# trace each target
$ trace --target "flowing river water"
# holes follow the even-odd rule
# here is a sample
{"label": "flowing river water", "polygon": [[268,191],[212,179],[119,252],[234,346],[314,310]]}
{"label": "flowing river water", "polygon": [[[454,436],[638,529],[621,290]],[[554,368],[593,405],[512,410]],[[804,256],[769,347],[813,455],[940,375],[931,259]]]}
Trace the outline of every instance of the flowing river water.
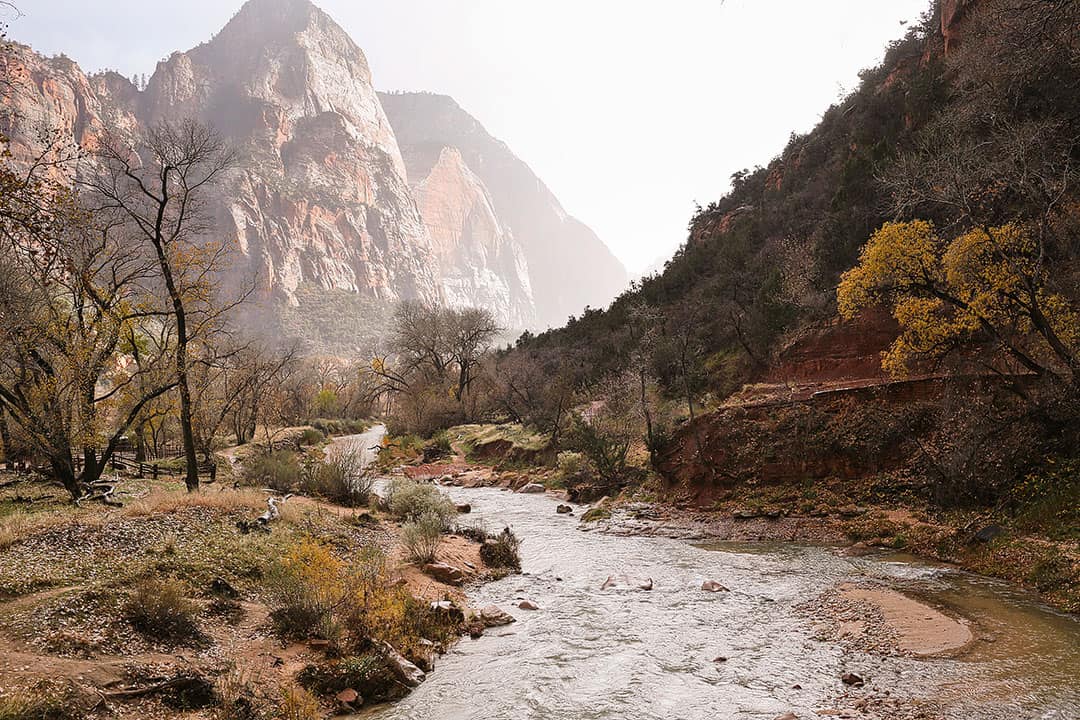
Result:
{"label": "flowing river water", "polygon": [[[676,539],[614,536],[580,530],[577,518],[556,514],[552,498],[487,489],[444,488],[455,501],[473,505],[472,520],[495,530],[509,525],[522,540],[523,573],[468,590],[472,605],[497,604],[518,618],[515,624],[490,630],[478,640],[464,639],[439,661],[427,680],[403,701],[365,713],[363,718],[520,720],[527,719],[771,719],[789,711],[801,718],[817,718],[844,690],[839,676],[851,670],[867,679],[866,691],[933,700],[944,707],[946,717],[967,720],[1077,720],[1080,716],[1080,621],[1042,607],[1030,596],[1001,583],[901,556],[844,557],[831,548],[780,544],[695,544]],[[879,656],[847,650],[838,643],[818,639],[812,621],[795,608],[843,581],[870,578],[939,603],[973,620],[977,641],[958,658],[924,659]],[[599,589],[606,577],[620,572],[654,579],[652,591]],[[703,579],[715,579],[732,589],[728,594],[700,592]],[[516,608],[522,598],[540,606],[532,612]]]}

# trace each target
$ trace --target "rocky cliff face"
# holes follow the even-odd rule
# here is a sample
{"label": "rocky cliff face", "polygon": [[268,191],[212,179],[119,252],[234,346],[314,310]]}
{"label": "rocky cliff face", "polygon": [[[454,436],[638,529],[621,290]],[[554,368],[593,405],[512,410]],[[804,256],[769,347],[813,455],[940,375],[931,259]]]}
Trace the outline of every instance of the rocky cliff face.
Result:
{"label": "rocky cliff face", "polygon": [[[295,321],[333,306],[346,313],[411,298],[490,308],[508,330],[530,328],[611,298],[622,284],[621,267],[587,228],[573,224],[544,186],[500,143],[483,134],[498,170],[485,178],[486,158],[469,145],[443,141],[421,151],[409,144],[404,159],[361,50],[332,19],[306,0],[250,0],[212,40],[161,62],[143,92],[114,72],[88,76],[69,58],[43,58],[25,46],[11,45],[1,59],[0,73],[16,81],[5,91],[4,106],[13,111],[2,121],[16,158],[30,158],[39,146],[39,131],[50,128],[88,148],[101,133],[112,132],[132,141],[156,122],[193,116],[215,127],[238,152],[241,160],[211,204],[219,232],[227,234],[241,252],[238,272],[255,273],[264,305],[275,310],[270,318],[305,336],[317,350],[345,351],[340,333],[328,341],[324,323]],[[589,252],[603,257],[596,279],[582,277],[573,282],[587,287],[552,292],[557,267],[587,267]],[[526,173],[493,192],[507,164]],[[550,238],[538,254],[538,239]]]}
{"label": "rocky cliff face", "polygon": [[542,327],[562,325],[570,314],[578,314],[587,305],[602,307],[626,287],[628,280],[625,269],[590,229],[567,214],[557,199],[525,163],[515,156],[505,144],[494,138],[450,97],[426,93],[397,93],[380,95],[400,146],[411,178],[426,177],[440,160],[444,147],[456,148],[464,162],[488,189],[495,213],[520,246],[528,266],[538,325]]}
{"label": "rocky cliff face", "polygon": [[490,195],[482,182],[466,165],[459,150],[449,147],[441,150],[437,161],[424,178],[414,182],[415,195],[439,265],[443,268],[442,287],[448,303],[461,306],[478,305],[495,309],[504,327],[521,328],[533,326],[536,319],[528,268],[523,252],[508,229],[503,226],[494,209]]}

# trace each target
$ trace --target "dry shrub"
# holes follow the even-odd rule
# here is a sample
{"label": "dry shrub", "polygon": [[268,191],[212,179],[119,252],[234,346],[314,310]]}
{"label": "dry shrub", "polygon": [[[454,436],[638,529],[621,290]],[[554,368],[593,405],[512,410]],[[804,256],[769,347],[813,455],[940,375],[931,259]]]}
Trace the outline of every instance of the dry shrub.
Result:
{"label": "dry shrub", "polygon": [[438,515],[430,512],[424,514],[417,520],[405,523],[402,529],[401,542],[410,561],[422,564],[434,562],[444,527],[444,519]]}
{"label": "dry shrub", "polygon": [[345,445],[337,445],[328,450],[324,460],[315,459],[305,465],[301,485],[302,491],[350,507],[366,506],[370,501],[375,478],[374,474],[364,467],[362,449],[356,442]]}
{"label": "dry shrub", "polygon": [[520,573],[521,565],[519,552],[521,541],[509,528],[505,528],[502,532],[496,535],[489,536],[480,547],[480,556],[484,563],[491,568],[512,570]]}
{"label": "dry shrub", "polygon": [[137,582],[130,597],[124,607],[124,616],[138,631],[150,637],[161,640],[192,640],[202,637],[196,619],[200,607],[186,596],[186,589],[182,582],[172,579],[147,578]]}
{"label": "dry shrub", "polygon": [[375,641],[387,642],[408,658],[421,657],[427,652],[420,640],[424,638],[438,642],[448,639],[455,632],[433,612],[427,603],[414,599],[405,588],[398,584],[388,569],[384,553],[375,546],[370,546],[351,556],[347,563],[337,557],[324,545],[308,540],[292,548],[274,567],[266,579],[272,621],[278,634],[285,638],[302,639],[317,637],[331,641],[344,655],[363,653]]}
{"label": "dry shrub", "polygon": [[297,679],[302,686],[322,696],[333,696],[346,689],[356,690],[366,703],[377,703],[396,699],[404,695],[405,689],[396,678],[382,655],[373,652],[344,658],[338,661],[317,663],[309,665],[302,670]]}
{"label": "dry shrub", "polygon": [[325,714],[319,704],[318,700],[304,689],[299,687],[289,687],[283,691],[279,710],[277,717],[281,720],[322,720]]}
{"label": "dry shrub", "polygon": [[244,462],[244,476],[248,483],[272,489],[279,492],[291,492],[301,477],[302,470],[295,453],[283,450],[255,454]]}
{"label": "dry shrub", "polygon": [[213,713],[214,720],[257,720],[264,716],[263,709],[266,704],[258,691],[261,679],[257,673],[247,668],[233,665],[229,671],[218,678],[215,687],[218,704]]}
{"label": "dry shrub", "polygon": [[79,720],[87,716],[87,709],[92,701],[73,684],[69,681],[43,680],[30,687],[0,690],[0,720]]}

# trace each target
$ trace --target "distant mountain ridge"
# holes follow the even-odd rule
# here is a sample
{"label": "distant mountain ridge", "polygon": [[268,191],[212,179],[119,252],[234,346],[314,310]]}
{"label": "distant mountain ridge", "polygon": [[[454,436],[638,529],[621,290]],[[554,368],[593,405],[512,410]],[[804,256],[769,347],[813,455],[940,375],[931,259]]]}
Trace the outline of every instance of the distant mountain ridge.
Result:
{"label": "distant mountain ridge", "polygon": [[[67,58],[44,58],[23,45],[9,45],[2,72],[18,81],[5,94],[5,105],[13,111],[2,123],[16,158],[33,156],[39,127],[56,128],[85,146],[106,131],[134,141],[155,122],[192,116],[217,128],[243,159],[212,203],[217,228],[234,240],[241,256],[238,270],[257,274],[260,300],[269,313],[263,320],[302,337],[315,352],[344,352],[363,347],[381,334],[376,326],[362,333],[351,315],[376,306],[384,319],[386,306],[405,299],[489,307],[510,331],[561,321],[588,302],[605,303],[622,289],[626,273],[592,232],[570,220],[540,180],[496,188],[469,144],[446,138],[424,173],[416,172],[416,150],[410,142],[403,153],[395,133],[402,124],[408,131],[425,118],[409,118],[397,102],[388,119],[363,52],[333,19],[306,0],[249,0],[212,40],[160,62],[143,91],[115,72],[89,76]],[[599,255],[608,260],[611,271],[592,275],[589,291],[564,290],[550,266],[583,266]],[[348,332],[327,332],[327,318],[303,323],[305,312],[323,312],[334,306]],[[551,208],[536,215],[538,227],[525,227],[533,218],[512,211],[519,206]],[[499,142],[503,154],[519,161]]]}

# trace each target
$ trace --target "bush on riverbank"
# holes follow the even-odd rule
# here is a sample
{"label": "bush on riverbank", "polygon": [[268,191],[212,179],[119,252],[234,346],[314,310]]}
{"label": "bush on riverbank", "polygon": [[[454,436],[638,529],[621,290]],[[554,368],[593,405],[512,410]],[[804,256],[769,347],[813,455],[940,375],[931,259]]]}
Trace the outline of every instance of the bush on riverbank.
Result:
{"label": "bush on riverbank", "polygon": [[490,535],[483,543],[480,548],[480,557],[489,568],[511,570],[519,573],[521,569],[520,550],[521,540],[507,527],[502,532],[496,535]]}
{"label": "bush on riverbank", "polygon": [[433,485],[422,483],[406,478],[394,478],[387,487],[385,501],[386,508],[394,518],[400,521],[415,522],[426,516],[437,517],[442,529],[448,529],[457,513],[453,503]]}

